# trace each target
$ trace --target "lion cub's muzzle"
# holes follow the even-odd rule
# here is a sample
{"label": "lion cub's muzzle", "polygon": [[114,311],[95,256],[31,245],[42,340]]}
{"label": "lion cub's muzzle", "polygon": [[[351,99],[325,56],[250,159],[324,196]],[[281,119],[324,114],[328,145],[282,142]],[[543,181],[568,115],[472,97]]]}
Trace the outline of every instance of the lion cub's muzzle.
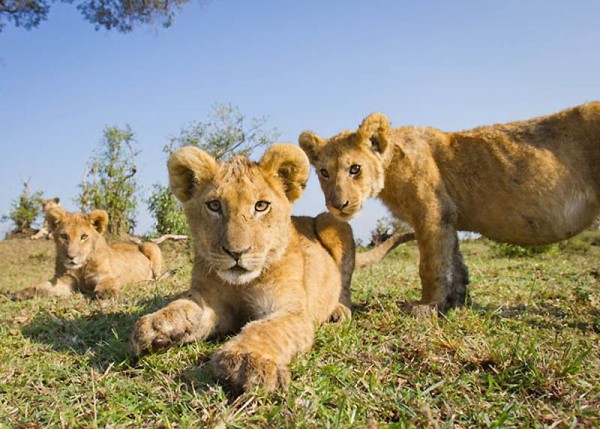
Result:
{"label": "lion cub's muzzle", "polygon": [[344,221],[348,221],[352,219],[356,214],[360,212],[362,205],[360,204],[355,204],[347,200],[346,200],[341,203],[337,202],[333,202],[328,200],[326,203],[327,208],[330,213],[339,219]]}
{"label": "lion cub's muzzle", "polygon": [[243,284],[248,282],[259,276],[262,270],[264,263],[264,258],[259,255],[254,254],[250,246],[240,250],[239,249],[233,250],[223,245],[221,255],[213,255],[213,262],[216,266],[218,275],[224,280],[230,283],[237,284]]}
{"label": "lion cub's muzzle", "polygon": [[67,255],[65,260],[64,263],[64,267],[68,269],[75,270],[81,268],[84,264],[85,261],[81,260],[83,258],[77,257],[78,256],[72,257]]}

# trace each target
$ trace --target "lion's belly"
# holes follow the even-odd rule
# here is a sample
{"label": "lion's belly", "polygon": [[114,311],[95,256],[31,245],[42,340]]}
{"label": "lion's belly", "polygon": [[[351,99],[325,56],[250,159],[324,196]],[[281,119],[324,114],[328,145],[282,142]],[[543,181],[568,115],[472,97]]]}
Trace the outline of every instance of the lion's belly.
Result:
{"label": "lion's belly", "polygon": [[543,244],[564,240],[576,234],[591,224],[600,212],[600,205],[595,195],[587,190],[565,187],[551,195],[531,193],[514,198],[490,198],[482,200],[479,205],[459,208],[459,217],[457,229],[477,232],[497,241],[526,245]]}

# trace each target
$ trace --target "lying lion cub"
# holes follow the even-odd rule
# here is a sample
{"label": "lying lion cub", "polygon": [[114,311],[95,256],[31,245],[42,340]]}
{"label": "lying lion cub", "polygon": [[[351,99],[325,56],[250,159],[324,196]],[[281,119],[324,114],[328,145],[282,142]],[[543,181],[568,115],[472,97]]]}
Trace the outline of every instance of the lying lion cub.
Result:
{"label": "lying lion cub", "polygon": [[590,225],[600,212],[600,102],[593,102],[552,115],[520,122],[476,128],[470,131],[447,133],[424,127],[390,128],[390,123],[384,115],[377,113],[366,117],[356,132],[347,131],[325,140],[310,132],[301,133],[298,141],[317,170],[329,212],[347,221],[360,211],[367,197],[379,197],[395,216],[414,226],[420,252],[420,274],[422,285],[422,305],[437,306],[440,310],[463,305],[467,299],[468,272],[459,249],[457,230],[475,231],[498,241],[526,245],[550,243],[571,237]]}
{"label": "lying lion cub", "polygon": [[130,351],[135,356],[174,345],[203,340],[211,336],[239,333],[214,353],[211,363],[215,378],[227,384],[237,393],[257,385],[268,391],[287,386],[290,378],[289,365],[294,355],[309,349],[313,342],[316,322],[349,318],[351,313],[350,284],[354,265],[355,251],[351,227],[326,213],[315,217],[290,217],[292,204],[302,193],[309,175],[309,163],[304,153],[297,146],[281,144],[270,148],[257,164],[239,156],[226,163],[218,163],[210,155],[195,147],[182,148],[171,156],[168,165],[171,189],[177,198],[182,201],[195,245],[195,259],[190,290],[183,299],[178,299],[157,312],[142,317],[135,325],[130,340]]}
{"label": "lying lion cub", "polygon": [[56,243],[56,260],[54,277],[50,280],[21,290],[14,295],[15,299],[28,299],[37,295],[44,296],[66,296],[78,289],[91,290],[97,298],[115,297],[122,285],[158,278],[163,270],[163,257],[157,244],[145,242],[140,245],[129,243],[117,243],[109,246],[102,235],[108,222],[108,214],[102,210],[94,210],[88,214],[66,212],[62,206],[57,205],[46,209],[46,220]]}
{"label": "lying lion cub", "polygon": [[[40,238],[52,239],[53,238],[52,234],[49,229],[47,220],[44,223],[40,230],[30,237],[31,240],[36,240]],[[60,201],[59,197],[55,197],[51,199],[40,199],[42,206],[44,214],[48,212],[52,208],[60,206]]]}

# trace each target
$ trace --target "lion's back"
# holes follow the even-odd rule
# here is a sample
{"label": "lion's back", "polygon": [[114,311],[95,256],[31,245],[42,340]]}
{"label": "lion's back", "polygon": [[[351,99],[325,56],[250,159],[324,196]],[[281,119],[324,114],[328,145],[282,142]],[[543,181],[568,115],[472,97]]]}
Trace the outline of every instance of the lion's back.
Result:
{"label": "lion's back", "polygon": [[111,245],[111,264],[115,273],[123,284],[132,283],[153,279],[153,274],[150,259],[142,252],[137,244],[124,242],[122,243],[115,243]]}

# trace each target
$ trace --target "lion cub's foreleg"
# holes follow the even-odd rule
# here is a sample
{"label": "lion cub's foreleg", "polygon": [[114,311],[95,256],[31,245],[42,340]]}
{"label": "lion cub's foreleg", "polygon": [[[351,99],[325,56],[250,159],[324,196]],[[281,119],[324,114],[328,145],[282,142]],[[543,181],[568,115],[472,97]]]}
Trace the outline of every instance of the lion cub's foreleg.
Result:
{"label": "lion cub's foreleg", "polygon": [[254,321],[246,325],[239,334],[220,348],[214,355],[211,362],[215,378],[231,387],[232,391],[237,394],[260,385],[265,391],[273,391],[279,388],[284,388],[288,385],[290,378],[290,372],[289,365],[294,355],[310,348],[313,342],[315,330],[314,323],[306,313],[296,313],[282,312],[275,313],[264,319]]}
{"label": "lion cub's foreleg", "polygon": [[76,287],[76,283],[75,279],[69,276],[61,276],[23,289],[11,295],[13,300],[24,300],[33,298],[37,296],[58,297],[70,296],[74,291]]}
{"label": "lion cub's foreleg", "polygon": [[422,285],[422,298],[411,311],[420,313],[419,305],[435,307],[440,311],[462,306],[468,303],[468,271],[459,249],[457,233],[451,221],[451,216],[447,215],[428,219],[422,224],[416,226],[416,234],[418,242],[420,258],[419,272]]}
{"label": "lion cub's foreleg", "polygon": [[197,300],[193,298],[184,298],[172,302],[160,310],[142,317],[137,321],[130,336],[129,351],[135,357],[151,351],[163,350],[174,345],[203,340],[212,334],[217,324],[217,314],[214,309],[208,306],[201,299]]}

